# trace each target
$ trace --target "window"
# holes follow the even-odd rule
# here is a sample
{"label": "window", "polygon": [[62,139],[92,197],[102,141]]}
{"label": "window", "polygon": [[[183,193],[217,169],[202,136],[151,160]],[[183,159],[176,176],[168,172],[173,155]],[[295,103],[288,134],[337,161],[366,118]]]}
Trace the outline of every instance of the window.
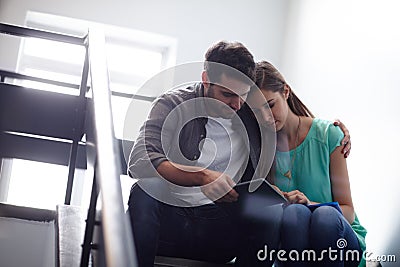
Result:
{"label": "window", "polygon": [[[131,103],[138,106],[138,111],[133,119],[128,122],[137,133],[147,114],[152,102],[141,100],[133,100],[128,96],[135,94],[145,81],[163,69],[173,65],[176,57],[176,39],[166,36],[80,20],[36,12],[28,11],[25,24],[29,27],[82,36],[86,34],[89,26],[93,24],[103,27],[106,37],[106,45],[107,59],[111,90],[120,94],[112,96],[112,106],[115,131],[116,137],[122,139],[126,111]],[[10,173],[8,180],[7,202],[14,204],[44,208],[53,209],[64,201],[68,172],[68,167],[29,161],[14,159],[7,160]],[[76,84],[80,84],[85,54],[85,49],[81,46],[31,38],[22,38],[21,43],[17,68],[19,73]],[[77,170],[75,174],[74,187],[71,204],[88,206],[91,187],[84,178],[85,174],[84,170]],[[67,94],[79,94],[78,90],[42,84],[30,81],[15,81],[24,86],[40,90],[47,90]],[[123,188],[124,193],[130,189]],[[127,184],[125,177],[123,184]],[[4,181],[4,176],[0,180]]]}
{"label": "window", "polygon": [[[112,91],[129,94],[135,94],[145,81],[162,70],[175,64],[176,52],[176,40],[170,37],[129,29],[108,25],[104,25],[81,20],[28,11],[26,25],[29,27],[59,32],[81,36],[85,35],[89,26],[93,24],[103,27],[106,38],[106,52],[110,81],[110,87]],[[80,46],[32,38],[24,38],[21,43],[18,67],[18,72],[44,78],[49,78],[76,84],[80,83],[84,59],[84,48]],[[131,98],[113,96],[112,102],[114,125],[117,138],[122,138],[123,126],[126,111],[130,103]],[[78,94],[77,90],[61,88],[25,81],[24,85],[43,90],[50,90],[63,93]],[[137,116],[144,121],[148,110],[138,109]],[[135,126],[138,130],[140,125]]]}
{"label": "window", "polygon": [[[13,158],[8,197],[7,202],[17,205],[28,206],[50,209],[55,209],[55,204],[61,204],[64,202],[68,173],[68,167],[59,165],[16,159]],[[75,174],[74,185],[75,189],[72,197],[73,199],[73,204],[84,204],[87,208],[89,204],[89,198],[82,200],[82,192],[90,192],[92,181],[85,179],[85,170],[76,169]]]}

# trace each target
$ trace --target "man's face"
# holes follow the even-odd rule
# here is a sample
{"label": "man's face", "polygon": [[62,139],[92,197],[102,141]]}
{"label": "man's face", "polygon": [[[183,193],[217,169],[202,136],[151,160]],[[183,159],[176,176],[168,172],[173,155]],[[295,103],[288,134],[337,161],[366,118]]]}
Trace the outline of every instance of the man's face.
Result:
{"label": "man's face", "polygon": [[218,101],[217,104],[213,102],[207,105],[207,109],[208,113],[212,116],[220,117],[228,119],[232,118],[241,107],[246,99],[248,94],[250,90],[250,85],[234,78],[232,78],[224,74],[222,74],[218,83],[211,84],[203,81],[204,86],[205,90],[205,96],[212,98]]}

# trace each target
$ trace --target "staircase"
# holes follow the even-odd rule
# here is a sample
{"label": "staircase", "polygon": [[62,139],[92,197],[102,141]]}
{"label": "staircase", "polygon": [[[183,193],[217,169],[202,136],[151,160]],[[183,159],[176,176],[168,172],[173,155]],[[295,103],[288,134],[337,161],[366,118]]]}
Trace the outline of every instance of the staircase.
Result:
{"label": "staircase", "polygon": [[[118,143],[114,137],[107,66],[105,58],[104,35],[100,29],[91,28],[86,36],[80,37],[67,35],[0,23],[0,33],[26,38],[38,38],[85,46],[86,52],[81,84],[76,85],[0,70],[0,158],[19,158],[69,166],[68,180],[64,205],[59,205],[55,211],[51,211],[1,204],[0,209],[0,247],[3,254],[0,260],[0,266],[136,266],[132,236],[129,223],[125,214],[119,177],[121,165]],[[86,169],[87,177],[93,179],[92,199],[90,207],[77,208],[70,205],[75,169],[78,167]],[[7,78],[40,82],[79,90],[79,95],[68,95],[26,88],[7,82]],[[102,202],[101,210],[95,211],[98,198]],[[104,227],[98,228],[100,220]],[[98,239],[98,244],[94,243],[94,238]],[[89,76],[91,84],[87,86]],[[15,251],[22,251],[19,256]],[[24,233],[21,237],[18,233]]]}
{"label": "staircase", "polygon": [[[86,52],[81,84],[77,85],[46,79],[24,75],[0,69],[0,164],[2,158],[19,158],[68,166],[69,170],[64,204],[56,207],[55,211],[21,207],[0,203],[0,266],[5,267],[35,266],[42,267],[66,267],[107,266],[114,267],[137,266],[134,245],[129,220],[125,213],[119,176],[126,171],[121,140],[115,140],[111,109],[111,99],[104,45],[104,36],[100,29],[91,28],[86,36],[80,37],[67,35],[0,23],[0,33],[27,38],[39,38],[85,46]],[[86,170],[87,177],[93,180],[91,199],[89,207],[77,207],[70,205],[75,171],[78,167]],[[6,81],[7,78],[40,82],[79,90],[79,95],[74,96],[25,88]],[[154,266],[180,266],[207,267],[232,266],[232,264],[213,264],[185,259],[165,257],[157,257]],[[97,200],[101,201],[101,209],[97,209]],[[90,76],[91,85],[86,86]]]}
{"label": "staircase", "polygon": [[0,266],[9,267],[25,266],[40,267],[52,267],[56,266],[55,239],[55,226],[56,212],[54,211],[14,206],[0,203]]}

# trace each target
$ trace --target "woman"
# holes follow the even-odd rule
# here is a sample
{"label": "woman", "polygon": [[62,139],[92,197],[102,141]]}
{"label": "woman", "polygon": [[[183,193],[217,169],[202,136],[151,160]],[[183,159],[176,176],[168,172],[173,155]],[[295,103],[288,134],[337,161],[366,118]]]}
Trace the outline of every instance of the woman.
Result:
{"label": "woman", "polygon": [[[262,126],[276,131],[277,137],[276,155],[269,180],[282,191],[291,204],[285,208],[282,222],[281,243],[282,249],[286,251],[286,258],[280,261],[280,266],[308,266],[312,264],[319,266],[358,266],[365,266],[365,261],[358,262],[357,257],[362,258],[362,253],[365,249],[365,240],[366,230],[360,224],[354,210],[345,158],[341,153],[343,147],[340,142],[343,137],[342,131],[330,122],[314,117],[307,107],[298,99],[277,69],[265,60],[257,64],[256,73],[256,83],[259,89],[252,90],[248,97],[248,101]],[[340,209],[330,206],[321,206],[312,211],[307,205],[327,202],[338,202]],[[306,251],[311,249],[316,252],[315,255]]]}

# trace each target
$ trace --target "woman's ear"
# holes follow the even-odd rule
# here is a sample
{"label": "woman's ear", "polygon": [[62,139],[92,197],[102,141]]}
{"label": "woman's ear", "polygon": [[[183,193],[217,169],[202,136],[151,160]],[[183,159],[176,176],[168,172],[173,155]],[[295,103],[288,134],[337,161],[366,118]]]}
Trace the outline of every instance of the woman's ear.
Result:
{"label": "woman's ear", "polygon": [[284,86],[283,95],[286,101],[289,97],[290,93],[290,91],[291,89],[285,84]]}
{"label": "woman's ear", "polygon": [[205,89],[205,90],[209,90],[208,89],[210,85],[210,84],[207,72],[205,71],[203,71],[202,74],[202,82]]}

